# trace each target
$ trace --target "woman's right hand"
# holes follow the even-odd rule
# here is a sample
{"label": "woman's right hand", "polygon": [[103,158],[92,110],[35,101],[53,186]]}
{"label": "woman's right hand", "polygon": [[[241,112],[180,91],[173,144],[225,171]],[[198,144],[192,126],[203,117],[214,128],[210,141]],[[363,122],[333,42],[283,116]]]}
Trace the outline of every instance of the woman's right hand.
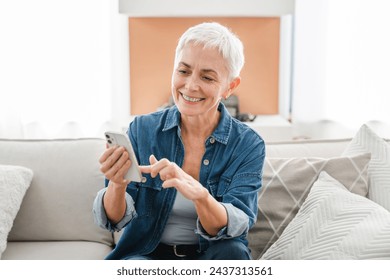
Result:
{"label": "woman's right hand", "polygon": [[124,177],[131,165],[131,161],[130,161],[128,153],[125,148],[120,146],[116,146],[110,147],[106,146],[107,148],[105,152],[101,156],[99,159],[100,166],[100,170],[110,182],[121,186],[125,186],[130,182],[124,179]]}
{"label": "woman's right hand", "polygon": [[99,159],[99,163],[101,164],[100,169],[107,179],[110,181],[106,192],[103,198],[103,203],[107,217],[113,224],[117,224],[123,217],[126,209],[126,201],[125,199],[126,187],[129,182],[123,178],[131,164],[127,151],[122,147],[117,146],[109,147],[106,145],[106,150]]}

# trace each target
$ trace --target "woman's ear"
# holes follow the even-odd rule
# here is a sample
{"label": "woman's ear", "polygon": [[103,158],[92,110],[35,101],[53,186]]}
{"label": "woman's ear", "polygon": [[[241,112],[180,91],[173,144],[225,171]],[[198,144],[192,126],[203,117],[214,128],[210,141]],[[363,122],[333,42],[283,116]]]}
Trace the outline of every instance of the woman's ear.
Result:
{"label": "woman's ear", "polygon": [[234,78],[231,82],[230,81],[229,88],[226,93],[225,98],[226,99],[230,96],[239,85],[241,81],[241,78],[239,77]]}

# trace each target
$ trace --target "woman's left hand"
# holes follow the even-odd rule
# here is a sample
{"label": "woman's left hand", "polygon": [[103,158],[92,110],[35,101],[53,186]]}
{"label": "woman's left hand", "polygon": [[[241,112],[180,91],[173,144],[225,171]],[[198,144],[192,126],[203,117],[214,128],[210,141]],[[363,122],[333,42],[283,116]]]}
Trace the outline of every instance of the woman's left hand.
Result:
{"label": "woman's left hand", "polygon": [[193,201],[208,197],[208,192],[198,181],[188,174],[175,163],[168,160],[164,158],[158,161],[155,156],[151,155],[149,159],[150,165],[139,166],[142,173],[150,173],[153,178],[159,174],[162,181],[164,182],[162,186],[165,188],[175,187],[182,195],[188,199]]}

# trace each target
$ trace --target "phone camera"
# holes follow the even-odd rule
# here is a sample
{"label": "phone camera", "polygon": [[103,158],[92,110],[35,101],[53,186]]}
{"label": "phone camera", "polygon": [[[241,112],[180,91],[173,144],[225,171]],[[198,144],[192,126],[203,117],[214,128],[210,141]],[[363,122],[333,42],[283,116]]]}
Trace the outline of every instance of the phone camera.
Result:
{"label": "phone camera", "polygon": [[109,139],[106,141],[110,144],[112,144],[112,141]]}

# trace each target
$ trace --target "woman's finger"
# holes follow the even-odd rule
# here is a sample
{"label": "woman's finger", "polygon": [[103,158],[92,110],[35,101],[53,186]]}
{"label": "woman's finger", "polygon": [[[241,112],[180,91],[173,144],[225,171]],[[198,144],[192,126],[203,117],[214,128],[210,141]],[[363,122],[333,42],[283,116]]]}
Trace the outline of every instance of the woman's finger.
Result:
{"label": "woman's finger", "polygon": [[107,148],[103,153],[99,159],[99,163],[101,164],[106,161],[109,156],[114,152],[115,148],[116,147],[109,147],[111,148]]}
{"label": "woman's finger", "polygon": [[152,155],[154,154],[150,155],[149,159],[150,165],[140,165],[139,168],[141,172],[142,173],[146,173],[148,174],[152,172],[152,165],[153,165],[158,162],[158,161],[154,155]]}
{"label": "woman's finger", "polygon": [[132,164],[130,160],[128,158],[115,174],[115,176],[114,177],[117,182],[121,182],[123,183],[127,182],[124,178],[124,177],[131,165]]}
{"label": "woman's finger", "polygon": [[158,162],[158,161],[154,155],[152,155],[154,154],[150,155],[149,160],[150,164],[152,165]]}
{"label": "woman's finger", "polygon": [[101,166],[100,168],[101,172],[105,174],[108,171],[115,165],[122,156],[124,153],[125,155],[127,154],[127,159],[128,157],[128,155],[123,147],[116,147],[111,151],[107,151],[107,154],[109,154],[109,156],[106,156],[105,153],[103,154],[102,159]]}
{"label": "woman's finger", "polygon": [[[160,160],[159,160],[154,163],[150,165],[151,169],[151,171],[150,173],[153,178],[157,176],[161,171],[162,170],[168,166],[169,166],[171,162],[168,159],[164,158]],[[151,157],[152,161],[154,161],[153,158],[152,159]]]}
{"label": "woman's finger", "polygon": [[[107,178],[121,177],[122,175],[122,178],[129,168],[131,164],[131,162],[129,159],[128,153],[125,150],[125,153],[124,151],[118,160],[117,160],[105,174]],[[125,165],[124,171],[120,171],[122,170]]]}

